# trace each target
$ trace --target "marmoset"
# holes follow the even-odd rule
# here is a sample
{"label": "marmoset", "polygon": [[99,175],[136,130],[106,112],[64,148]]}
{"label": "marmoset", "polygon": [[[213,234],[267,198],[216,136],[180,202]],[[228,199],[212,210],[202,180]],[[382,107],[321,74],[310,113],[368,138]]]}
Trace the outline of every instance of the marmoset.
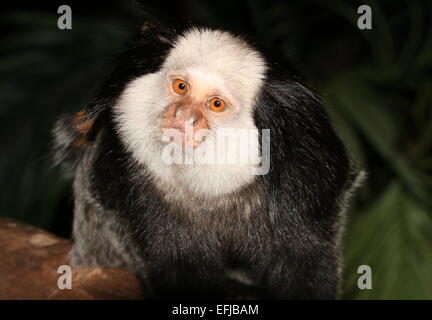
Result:
{"label": "marmoset", "polygon": [[[54,129],[56,163],[65,165],[73,179],[74,207],[73,238],[70,260],[72,265],[96,265],[122,268],[138,275],[146,296],[152,298],[254,297],[275,299],[337,299],[341,275],[341,242],[346,203],[357,176],[354,162],[334,130],[317,94],[309,88],[288,61],[231,32],[200,27],[175,29],[158,22],[148,22],[134,35],[115,59],[113,71],[84,110],[59,118]],[[235,133],[237,143],[222,143]]]}

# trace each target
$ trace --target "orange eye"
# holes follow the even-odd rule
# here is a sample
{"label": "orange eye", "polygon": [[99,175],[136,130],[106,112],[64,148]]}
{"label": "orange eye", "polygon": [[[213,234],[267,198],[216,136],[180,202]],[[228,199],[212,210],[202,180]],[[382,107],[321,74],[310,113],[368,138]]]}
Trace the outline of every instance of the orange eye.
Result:
{"label": "orange eye", "polygon": [[217,97],[214,97],[209,100],[209,109],[215,112],[222,112],[226,110],[227,106],[225,101]]}
{"label": "orange eye", "polygon": [[188,91],[188,86],[186,82],[180,79],[175,79],[174,81],[173,79],[172,85],[174,92],[180,95],[183,95],[187,93]]}

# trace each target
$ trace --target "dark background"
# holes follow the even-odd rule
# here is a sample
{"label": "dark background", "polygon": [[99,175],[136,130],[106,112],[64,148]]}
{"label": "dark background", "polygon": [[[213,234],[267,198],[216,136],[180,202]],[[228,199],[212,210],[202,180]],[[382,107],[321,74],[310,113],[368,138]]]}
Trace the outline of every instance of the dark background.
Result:
{"label": "dark background", "polygon": [[[275,1],[255,0],[206,3],[202,1],[162,1],[82,2],[72,1],[1,5],[0,22],[0,215],[37,225],[62,236],[69,237],[72,217],[72,197],[70,184],[52,164],[50,152],[51,137],[50,131],[57,116],[68,111],[78,111],[85,106],[109,70],[110,62],[132,29],[148,16],[151,8],[175,21],[188,21],[250,35],[287,55],[322,94],[325,106],[337,130],[354,156],[368,173],[368,179],[358,193],[350,209],[346,233],[344,298],[365,299],[432,299],[432,7],[432,1]],[[373,273],[373,290],[357,289],[357,267],[364,264],[371,266]],[[368,3],[372,8],[373,30],[357,29],[357,7]],[[73,30],[57,29],[57,9],[63,3],[72,7]]]}

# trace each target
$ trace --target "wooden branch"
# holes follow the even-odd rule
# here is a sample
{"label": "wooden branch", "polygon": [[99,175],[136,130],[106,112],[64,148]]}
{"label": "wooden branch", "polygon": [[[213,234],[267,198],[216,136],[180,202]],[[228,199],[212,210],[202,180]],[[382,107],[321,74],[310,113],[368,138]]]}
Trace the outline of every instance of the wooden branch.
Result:
{"label": "wooden branch", "polygon": [[71,246],[70,241],[62,239],[40,229],[22,224],[10,219],[0,219],[0,299],[143,299],[138,279],[133,275],[121,269],[94,267],[80,267],[72,269],[72,289],[58,289],[58,280],[62,275],[57,272],[60,265],[68,265],[67,254]]}

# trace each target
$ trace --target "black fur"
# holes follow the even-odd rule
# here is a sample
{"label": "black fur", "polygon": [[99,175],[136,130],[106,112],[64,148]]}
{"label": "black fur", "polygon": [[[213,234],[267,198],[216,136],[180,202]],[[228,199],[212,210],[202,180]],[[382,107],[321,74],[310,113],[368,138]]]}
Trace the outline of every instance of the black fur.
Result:
{"label": "black fur", "polygon": [[[98,221],[83,237],[87,237],[86,251],[89,255],[78,254],[77,262],[123,267],[138,274],[142,278],[144,290],[149,297],[215,297],[256,296],[264,298],[327,299],[337,298],[341,274],[341,234],[344,222],[345,199],[354,181],[354,170],[341,140],[337,137],[317,96],[298,80],[298,75],[282,60],[266,59],[272,63],[254,115],[257,129],[271,128],[271,167],[267,175],[257,177],[255,182],[232,194],[211,199],[191,198],[175,203],[164,200],[164,191],[158,189],[147,169],[133,160],[120,139],[111,108],[127,83],[136,77],[158,70],[171,46],[175,33],[162,25],[149,23],[129,44],[116,61],[117,67],[87,110],[89,117],[97,119],[92,140],[77,150],[63,146],[68,153],[75,152],[74,169],[82,162],[90,197],[87,213],[95,208]],[[110,230],[134,258],[120,258],[110,246],[110,239],[97,236],[102,232],[105,219],[111,221]],[[227,270],[242,270],[254,283],[244,285],[227,277]],[[81,228],[92,218],[90,214],[83,221],[75,223],[74,232]],[[243,213],[250,209],[249,216]]]}

